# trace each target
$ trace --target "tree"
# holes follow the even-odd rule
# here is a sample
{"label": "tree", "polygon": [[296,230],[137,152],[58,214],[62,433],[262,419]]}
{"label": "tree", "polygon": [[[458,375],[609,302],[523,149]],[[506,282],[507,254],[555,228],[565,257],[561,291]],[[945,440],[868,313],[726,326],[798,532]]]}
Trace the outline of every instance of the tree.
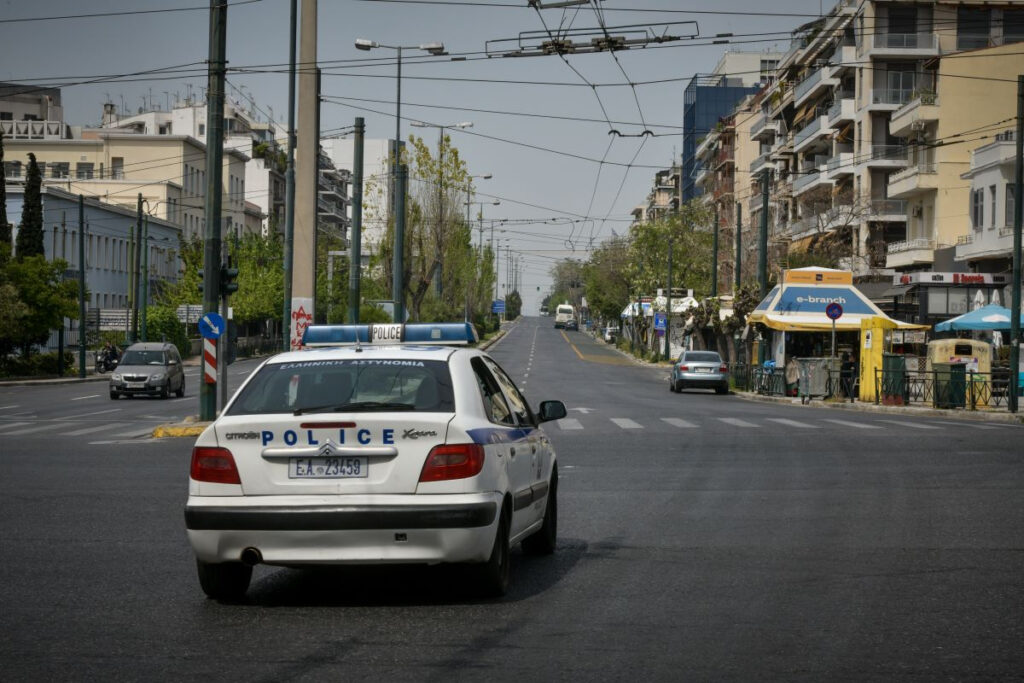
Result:
{"label": "tree", "polygon": [[199,286],[203,279],[203,273],[204,247],[202,239],[198,235],[190,239],[186,239],[181,242],[179,255],[182,263],[182,270],[178,279],[175,283],[167,283],[155,294],[154,299],[158,305],[168,306],[175,310],[179,305],[197,304],[202,302]]}
{"label": "tree", "polygon": [[51,330],[62,327],[64,318],[78,319],[78,287],[76,282],[63,280],[68,264],[60,258],[49,263],[43,255],[34,255],[15,260],[8,264],[6,271],[11,285],[16,289],[18,298],[25,308],[17,328],[0,328],[0,337],[21,350],[24,357],[28,358],[34,345],[44,343],[48,338]]}
{"label": "tree", "polygon": [[43,230],[41,190],[41,175],[34,153],[28,153],[29,163],[27,171],[21,220],[16,242],[15,257],[20,261],[33,256],[45,254]]}
{"label": "tree", "polygon": [[147,337],[152,340],[163,339],[175,345],[183,358],[191,355],[185,326],[178,318],[175,308],[167,306],[148,306],[147,311]]}
{"label": "tree", "polygon": [[627,272],[629,257],[628,240],[623,237],[616,237],[603,243],[593,251],[589,260],[583,267],[583,279],[589,307],[593,316],[605,320],[618,320],[621,311],[630,298],[629,283]]}
{"label": "tree", "polygon": [[283,240],[276,231],[266,238],[256,234],[247,234],[232,245],[233,260],[239,271],[237,281],[240,288],[230,299],[235,321],[240,324],[259,322],[269,319],[276,319],[282,314],[284,297]]}

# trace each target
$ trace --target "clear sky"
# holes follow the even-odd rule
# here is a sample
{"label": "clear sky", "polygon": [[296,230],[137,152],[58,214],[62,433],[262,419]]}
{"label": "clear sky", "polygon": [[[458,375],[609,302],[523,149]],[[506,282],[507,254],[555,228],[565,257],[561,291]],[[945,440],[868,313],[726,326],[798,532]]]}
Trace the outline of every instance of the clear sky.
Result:
{"label": "clear sky", "polygon": [[[323,73],[322,133],[331,135],[363,115],[369,138],[393,137],[396,63],[393,50],[358,51],[353,45],[357,37],[403,47],[442,41],[450,55],[432,58],[415,49],[404,52],[402,87],[402,138],[416,132],[436,146],[437,130],[410,128],[413,120],[443,125],[471,120],[473,128],[450,133],[473,175],[492,174],[493,179],[477,181],[478,201],[502,203],[484,206],[485,218],[510,220],[495,231],[524,261],[522,287],[527,313],[535,313],[550,283],[548,272],[553,261],[567,257],[586,258],[588,247],[628,228],[631,208],[644,201],[656,170],[670,166],[681,150],[683,91],[692,74],[710,72],[725,50],[786,51],[789,31],[832,7],[817,0],[716,0],[605,0],[582,7],[535,10],[524,0],[319,0],[319,58]],[[73,125],[99,124],[103,102],[109,100],[133,112],[142,106],[171,106],[177,98],[203,95],[208,44],[208,3],[191,0],[81,2],[77,0],[0,0],[0,80],[61,86],[66,120]],[[263,116],[286,122],[289,0],[228,0],[229,97],[252,96]],[[569,29],[577,42],[591,39],[603,23],[610,35],[659,35],[700,37],[610,53],[514,58],[496,56],[518,45],[535,46],[550,32]],[[710,44],[713,35],[731,32],[730,44]],[[127,15],[57,18],[100,13],[133,12]],[[610,130],[637,137],[617,137]]]}

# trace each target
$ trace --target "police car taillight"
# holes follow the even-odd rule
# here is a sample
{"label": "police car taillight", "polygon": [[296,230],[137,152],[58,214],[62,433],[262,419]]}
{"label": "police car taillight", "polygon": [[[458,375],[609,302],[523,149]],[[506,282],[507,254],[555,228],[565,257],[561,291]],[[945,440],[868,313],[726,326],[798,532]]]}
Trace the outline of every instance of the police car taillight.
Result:
{"label": "police car taillight", "polygon": [[193,480],[212,483],[235,484],[241,484],[237,468],[231,452],[225,448],[211,447],[197,447],[193,448],[190,472],[190,476]]}
{"label": "police car taillight", "polygon": [[482,471],[484,460],[484,451],[482,446],[478,444],[446,444],[435,446],[429,453],[420,475],[419,482],[441,481],[472,477]]}

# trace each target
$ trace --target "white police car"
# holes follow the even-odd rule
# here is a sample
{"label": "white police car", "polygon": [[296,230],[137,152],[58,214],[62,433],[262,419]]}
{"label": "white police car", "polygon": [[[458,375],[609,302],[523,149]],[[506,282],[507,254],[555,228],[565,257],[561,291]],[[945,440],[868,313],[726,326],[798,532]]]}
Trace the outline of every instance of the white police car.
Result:
{"label": "white police car", "polygon": [[219,416],[197,439],[192,456],[185,520],[203,591],[210,597],[229,600],[245,595],[254,564],[288,566],[386,563],[468,563],[483,594],[503,595],[508,583],[510,545],[522,541],[526,552],[545,554],[554,552],[557,526],[557,471],[555,453],[538,424],[566,416],[561,401],[543,401],[535,414],[505,372],[485,352],[463,346],[478,339],[471,324],[311,326],[304,335],[305,350],[280,354],[264,362],[243,384]]}

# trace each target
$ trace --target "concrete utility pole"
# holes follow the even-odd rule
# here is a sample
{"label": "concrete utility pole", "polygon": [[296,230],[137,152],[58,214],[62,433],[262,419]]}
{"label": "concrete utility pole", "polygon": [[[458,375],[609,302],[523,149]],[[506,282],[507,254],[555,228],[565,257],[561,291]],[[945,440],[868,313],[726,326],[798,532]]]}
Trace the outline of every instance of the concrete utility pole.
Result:
{"label": "concrete utility pole", "polygon": [[143,228],[141,241],[142,247],[142,271],[141,291],[139,315],[139,333],[141,341],[147,342],[147,318],[148,290],[148,257],[149,253],[148,234],[148,213],[143,218]]}
{"label": "concrete utility pole", "polygon": [[718,205],[715,203],[713,217],[713,242],[712,246],[713,250],[712,271],[711,297],[718,297],[718,264],[719,242],[719,218]]}
{"label": "concrete utility pole", "polygon": [[143,211],[142,206],[143,198],[140,192],[137,199],[137,230],[136,234],[137,238],[134,247],[133,272],[133,289],[134,295],[133,299],[131,340],[134,342],[139,340],[140,283],[140,262],[142,253]]}
{"label": "concrete utility pole", "polygon": [[392,290],[394,303],[393,312],[393,323],[404,323],[404,253],[405,239],[404,235],[405,225],[405,197],[407,181],[408,167],[404,164],[398,164],[397,168],[395,185],[396,193],[393,267]]}
{"label": "concrete utility pole", "polygon": [[365,125],[363,117],[356,117],[353,151],[352,210],[352,230],[350,244],[350,260],[348,306],[349,310],[348,321],[352,324],[359,324],[359,316],[361,296],[361,236],[362,214],[362,199],[364,140]]}
{"label": "concrete utility pole", "polygon": [[742,281],[742,260],[741,243],[742,221],[742,204],[738,202],[735,204],[736,210],[735,247],[735,288],[734,295],[737,295],[741,287]]}
{"label": "concrete utility pole", "polygon": [[295,184],[295,102],[296,68],[297,0],[290,0],[289,64],[288,99],[288,140],[287,151],[285,217],[283,283],[283,315],[282,324],[283,350],[290,350],[292,324],[291,310],[292,287],[292,275],[294,260]]}
{"label": "concrete utility pole", "polygon": [[302,0],[301,8],[299,58],[304,67],[299,74],[297,160],[295,188],[295,217],[293,240],[293,266],[291,274],[291,288],[290,349],[300,347],[305,326],[313,322],[316,263],[317,185],[318,161],[317,98],[317,78],[315,66],[317,59],[317,0]]}
{"label": "concrete utility pole", "polygon": [[[221,248],[221,235],[222,183],[224,86],[226,62],[226,24],[227,4],[220,0],[210,0],[210,23],[206,127],[207,133],[206,163],[207,179],[205,206],[206,229],[204,239],[203,312],[214,312],[218,310]],[[199,380],[200,420],[211,421],[216,417],[217,405],[216,383]],[[200,377],[205,377],[206,354],[202,354]],[[226,359],[218,358],[218,364],[224,363]]]}
{"label": "concrete utility pole", "polygon": [[670,350],[671,320],[672,308],[672,268],[673,242],[671,237],[668,242],[668,273],[666,295],[666,318],[664,350],[665,360],[671,361]]}
{"label": "concrete utility pole", "polygon": [[762,209],[760,219],[759,250],[758,255],[758,274],[760,289],[760,296],[763,300],[768,291],[767,268],[768,217],[769,187],[769,181],[770,173],[766,169],[762,174]]}
{"label": "concrete utility pole", "polygon": [[1013,244],[1011,298],[1010,357],[1010,381],[1008,406],[1010,411],[1016,413],[1018,409],[1018,397],[1020,353],[1021,282],[1022,238],[1022,217],[1024,217],[1024,75],[1018,75],[1017,121],[1015,141],[1016,145]]}
{"label": "concrete utility pole", "polygon": [[78,275],[79,287],[79,377],[83,379],[86,375],[86,344],[87,340],[86,327],[86,312],[85,241],[84,196],[80,194],[78,198],[78,233],[79,237],[78,250],[78,261],[79,271]]}

